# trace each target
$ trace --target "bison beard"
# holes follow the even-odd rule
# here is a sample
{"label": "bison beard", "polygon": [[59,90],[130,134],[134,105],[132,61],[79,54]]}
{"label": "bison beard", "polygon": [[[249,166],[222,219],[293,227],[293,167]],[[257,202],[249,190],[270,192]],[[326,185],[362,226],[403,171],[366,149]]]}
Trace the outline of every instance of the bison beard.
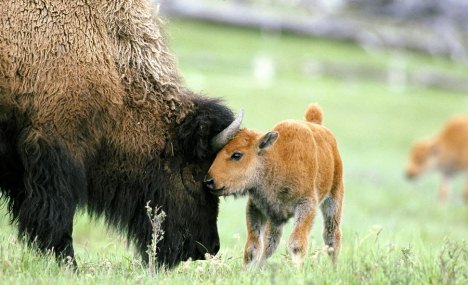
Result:
{"label": "bison beard", "polygon": [[157,254],[159,263],[173,266],[185,259],[203,259],[206,253],[216,254],[219,249],[219,239],[216,224],[219,199],[205,191],[201,183],[215,152],[209,147],[210,139],[233,121],[232,112],[216,100],[199,97],[194,100],[194,109],[174,131],[174,136],[180,139],[173,141],[163,155],[134,157],[127,153],[118,153],[104,139],[96,156],[86,164],[74,158],[60,141],[49,141],[31,127],[11,127],[21,122],[12,118],[0,125],[0,184],[13,220],[18,223],[20,236],[25,236],[42,250],[53,249],[59,258],[74,257],[72,241],[73,218],[77,208],[81,206],[87,207],[90,214],[96,217],[103,215],[109,224],[126,233],[129,240],[133,241],[143,258],[147,260],[147,247],[151,242],[151,228],[144,205],[150,200],[152,206],[161,206],[168,216],[163,224],[164,238],[159,244]]}
{"label": "bison beard", "polygon": [[144,207],[149,200],[152,207],[159,206],[168,214],[163,224],[164,236],[157,249],[158,263],[173,266],[184,259],[202,259],[206,253],[215,254],[220,247],[216,223],[219,199],[206,192],[201,181],[216,153],[210,145],[211,139],[234,121],[232,112],[218,100],[205,98],[185,90],[161,34],[159,21],[150,17],[146,1],[106,0],[81,3],[52,0],[47,2],[17,1],[6,2],[2,10],[6,14],[0,18],[0,187],[13,222],[18,224],[19,235],[43,251],[53,250],[59,258],[74,257],[72,241],[73,218],[77,209],[86,208],[93,217],[103,216],[108,223],[123,232],[135,245],[145,260],[147,247],[151,242],[151,227]]}
{"label": "bison beard", "polygon": [[[208,193],[201,183],[210,163],[214,157],[214,153],[209,147],[210,138],[227,126],[233,119],[232,112],[215,100],[196,99],[196,111],[189,115],[174,131],[178,141],[166,146],[165,154],[161,157],[144,159],[139,171],[132,169],[121,169],[114,173],[108,173],[107,169],[119,169],[118,164],[123,162],[112,157],[114,153],[110,147],[104,147],[104,151],[100,153],[94,168],[90,169],[90,173],[100,173],[91,179],[89,187],[100,191],[90,192],[88,198],[90,211],[95,214],[103,214],[110,223],[121,229],[128,229],[128,238],[134,241],[142,256],[147,259],[147,247],[151,240],[151,230],[144,206],[150,200],[153,206],[160,205],[167,215],[163,225],[164,239],[160,242],[157,254],[158,260],[171,266],[190,257],[194,259],[204,259],[205,253],[215,254],[219,249],[219,239],[216,224],[219,200]],[[142,191],[135,192],[135,188]]]}

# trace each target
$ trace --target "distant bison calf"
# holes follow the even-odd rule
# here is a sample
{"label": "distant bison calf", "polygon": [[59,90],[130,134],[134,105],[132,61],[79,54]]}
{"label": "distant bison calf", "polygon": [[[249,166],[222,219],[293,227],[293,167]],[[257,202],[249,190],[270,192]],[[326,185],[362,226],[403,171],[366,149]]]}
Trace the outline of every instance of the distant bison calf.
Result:
{"label": "distant bison calf", "polygon": [[204,181],[213,194],[220,196],[249,194],[247,209],[247,224],[248,236],[244,252],[244,265],[251,265],[257,262],[261,266],[273,253],[277,247],[281,236],[283,225],[294,215],[294,229],[289,239],[288,246],[294,263],[300,268],[308,251],[308,236],[319,204],[324,218],[323,239],[330,248],[329,252],[334,262],[340,248],[341,238],[340,224],[344,191],[342,163],[335,139],[332,133],[321,125],[322,113],[317,105],[313,104],[308,107],[305,116],[307,121],[289,120],[278,123],[273,130],[263,135],[251,130],[243,129],[218,153]]}
{"label": "distant bison calf", "polygon": [[464,172],[467,176],[467,184],[464,191],[464,200],[468,204],[468,117],[464,116],[455,116],[448,121],[439,133],[433,138],[415,143],[410,152],[406,173],[407,177],[411,179],[418,177],[429,170],[436,169],[442,173],[442,179],[439,192],[439,200],[444,202],[448,199],[449,186],[451,181],[451,177],[458,172]]}

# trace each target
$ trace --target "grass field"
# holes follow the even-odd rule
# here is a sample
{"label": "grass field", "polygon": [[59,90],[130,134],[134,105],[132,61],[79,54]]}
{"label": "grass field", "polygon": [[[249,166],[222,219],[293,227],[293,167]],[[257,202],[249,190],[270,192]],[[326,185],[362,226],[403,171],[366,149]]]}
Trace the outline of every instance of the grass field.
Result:
{"label": "grass field", "polygon": [[[464,182],[461,176],[456,180],[453,194],[447,204],[441,206],[436,199],[438,179],[434,172],[413,185],[404,180],[403,173],[408,148],[415,139],[432,135],[451,114],[468,112],[468,95],[426,89],[416,86],[395,86],[364,79],[357,81],[344,78],[332,78],[306,72],[307,67],[317,61],[329,61],[367,65],[385,69],[393,64],[395,52],[374,51],[370,53],[355,45],[316,39],[263,34],[255,31],[173,20],[168,25],[170,42],[188,86],[210,96],[222,97],[233,110],[244,108],[246,112],[244,126],[266,132],[277,121],[288,118],[301,118],[308,103],[319,102],[324,110],[324,124],[336,134],[344,162],[346,195],[342,226],[344,238],[338,266],[334,269],[323,250],[321,237],[322,221],[318,216],[310,236],[310,250],[305,266],[297,271],[290,263],[285,244],[291,227],[286,227],[280,247],[263,270],[245,271],[242,266],[242,251],[246,236],[244,216],[245,198],[222,200],[218,226],[221,239],[221,250],[217,256],[208,261],[186,262],[171,271],[162,269],[154,279],[123,238],[105,227],[101,221],[91,221],[83,214],[76,218],[74,241],[81,273],[75,276],[69,268],[57,266],[53,258],[45,258],[26,248],[17,241],[14,227],[8,226],[8,215],[0,215],[0,284],[121,284],[147,283],[174,284],[468,284],[468,207],[462,203],[461,192]],[[445,60],[398,52],[398,60],[404,62],[407,69],[427,68],[449,73],[468,74],[468,67],[454,64]],[[261,80],[255,80],[253,67],[258,64],[274,68]]]}

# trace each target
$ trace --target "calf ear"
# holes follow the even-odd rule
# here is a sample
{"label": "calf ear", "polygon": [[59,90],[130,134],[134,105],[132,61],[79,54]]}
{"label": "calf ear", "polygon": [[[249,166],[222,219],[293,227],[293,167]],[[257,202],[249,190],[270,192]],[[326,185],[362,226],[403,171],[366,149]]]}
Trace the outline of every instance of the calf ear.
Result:
{"label": "calf ear", "polygon": [[258,147],[259,152],[261,152],[267,149],[273,145],[276,141],[279,136],[279,133],[275,131],[271,131],[264,135],[260,140]]}

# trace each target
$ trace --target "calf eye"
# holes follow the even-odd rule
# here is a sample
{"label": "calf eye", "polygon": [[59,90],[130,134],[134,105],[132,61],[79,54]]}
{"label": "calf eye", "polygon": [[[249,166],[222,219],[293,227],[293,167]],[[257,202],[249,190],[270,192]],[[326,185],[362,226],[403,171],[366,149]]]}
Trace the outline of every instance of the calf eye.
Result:
{"label": "calf eye", "polygon": [[231,160],[235,160],[237,161],[241,159],[243,155],[241,152],[234,152],[231,156]]}

